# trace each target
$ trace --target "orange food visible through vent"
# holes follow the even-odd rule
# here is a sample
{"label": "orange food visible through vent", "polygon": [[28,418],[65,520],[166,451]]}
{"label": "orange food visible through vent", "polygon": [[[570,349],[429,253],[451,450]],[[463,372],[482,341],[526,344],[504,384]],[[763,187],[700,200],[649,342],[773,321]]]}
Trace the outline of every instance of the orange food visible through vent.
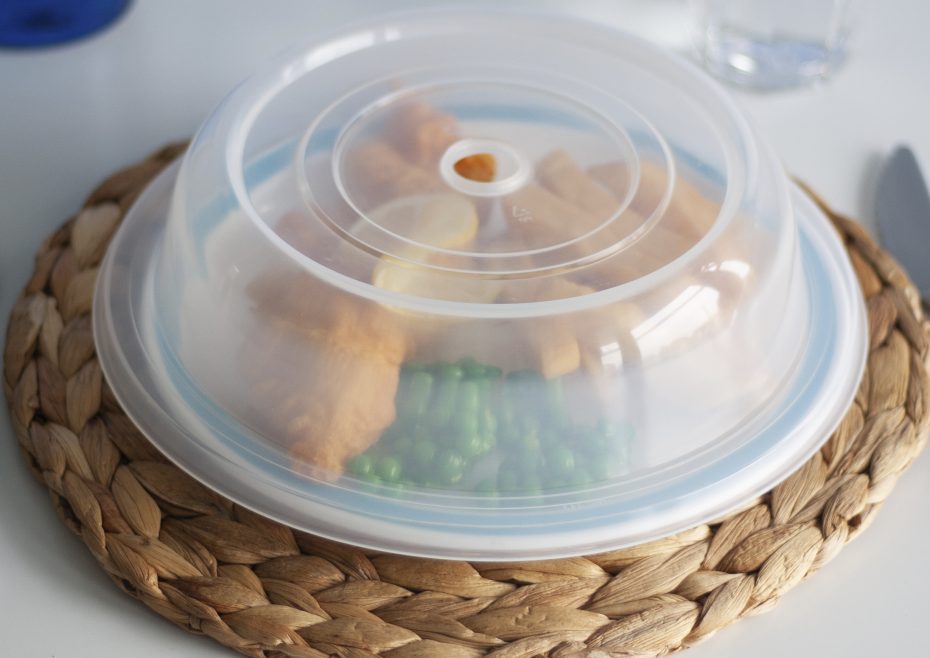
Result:
{"label": "orange food visible through vent", "polygon": [[464,157],[455,162],[454,167],[455,172],[464,178],[474,181],[481,182],[490,182],[495,179],[496,171],[496,161],[494,156],[488,153],[480,153]]}

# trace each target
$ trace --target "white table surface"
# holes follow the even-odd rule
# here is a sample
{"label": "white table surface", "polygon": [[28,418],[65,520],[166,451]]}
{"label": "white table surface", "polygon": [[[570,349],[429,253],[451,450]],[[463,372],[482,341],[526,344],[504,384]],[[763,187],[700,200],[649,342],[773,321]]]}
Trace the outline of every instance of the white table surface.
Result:
{"label": "white table surface", "polygon": [[[266,58],[317,29],[389,7],[430,4],[423,2],[272,0],[139,0],[116,26],[95,38],[58,49],[29,52],[0,51],[0,318],[4,318],[31,269],[33,255],[44,236],[77,208],[85,194],[106,174],[141,157],[167,140],[188,136],[229,88]],[[927,169],[930,164],[929,2],[898,0],[864,4],[850,62],[833,80],[820,88],[765,95],[737,93],[738,99],[793,172],[807,180],[837,208],[873,223],[871,200],[877,163],[898,141],[910,143]],[[55,518],[43,489],[31,479],[21,461],[2,406],[0,428],[0,654],[13,657],[192,658],[232,655],[211,641],[186,635],[116,590],[85,549]],[[925,454],[903,478],[873,526],[822,572],[786,596],[774,612],[736,624],[687,654],[694,658],[753,655],[757,658],[835,656],[929,656],[926,625],[930,607],[925,593],[930,580],[930,454]],[[687,48],[688,18],[677,0],[593,0],[573,3],[540,2],[634,31],[674,48]]]}

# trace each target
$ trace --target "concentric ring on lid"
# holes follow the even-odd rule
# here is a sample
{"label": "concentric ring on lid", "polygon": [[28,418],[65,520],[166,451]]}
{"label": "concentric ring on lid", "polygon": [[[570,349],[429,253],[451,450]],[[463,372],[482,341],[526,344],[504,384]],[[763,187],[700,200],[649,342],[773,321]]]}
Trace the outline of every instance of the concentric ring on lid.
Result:
{"label": "concentric ring on lid", "polygon": [[[583,305],[608,302],[600,293],[609,290],[611,300],[638,294],[630,285],[669,276],[709,243],[704,237],[723,231],[741,201],[743,173],[755,165],[741,162],[752,148],[739,118],[722,130],[718,113],[731,110],[726,103],[712,109],[698,106],[685,90],[675,88],[676,102],[703,143],[697,147],[705,166],[728,177],[713,215],[690,236],[672,238],[673,250],[654,247],[682,229],[667,219],[682,186],[679,158],[668,145],[667,136],[676,136],[677,125],[644,119],[657,115],[635,74],[627,85],[604,85],[603,73],[573,70],[571,75],[553,66],[511,66],[476,55],[465,64],[459,56],[430,66],[396,67],[380,77],[343,85],[335,99],[309,115],[294,153],[295,212],[304,214],[302,234],[315,234],[327,247],[325,260],[285,237],[294,249],[317,263],[309,267],[337,284],[345,274],[359,283],[347,288],[373,296],[385,295],[385,302],[425,309],[421,302],[453,302],[447,312],[492,315],[539,312],[517,297],[492,309],[484,295],[471,301],[442,295],[460,280],[473,287],[472,279],[530,280],[592,267],[608,259],[618,267],[599,267],[592,276],[580,276],[595,283],[585,295],[599,296]],[[442,157],[451,145],[474,140],[495,143],[537,175],[516,177],[505,186],[457,185],[443,173]],[[381,213],[384,205],[409,196],[399,207],[410,209],[426,203],[426,195],[449,193],[466,197],[475,204],[478,221],[446,236],[429,231],[425,240],[418,230],[383,220],[397,214],[398,204]],[[250,133],[271,120],[279,96],[293,97],[295,87],[310,86],[333,62],[320,52],[289,67],[287,84],[268,87],[232,136],[246,151]],[[370,290],[370,272],[379,259],[448,279],[434,297]],[[555,180],[574,167],[583,176],[600,167],[597,194],[580,199],[580,209],[565,203],[565,196],[541,180],[540,169],[551,169]],[[433,111],[456,125],[455,133],[438,121],[440,148],[432,150],[404,127]],[[540,143],[537,126],[551,124],[562,137]],[[281,218],[256,211],[255,218],[275,231]],[[561,310],[573,309],[570,296],[561,300]],[[697,181],[683,180],[684,195]],[[333,241],[345,243],[331,258]],[[532,134],[519,134],[527,124],[534,124]],[[382,162],[369,168],[359,162]],[[322,263],[332,274],[315,269]],[[553,224],[566,215],[571,221]]]}
{"label": "concentric ring on lid", "polygon": [[[639,150],[660,157],[669,169],[673,168],[666,143],[643,118],[618,100],[597,93],[598,106],[582,105],[559,89],[572,85],[563,79],[517,72],[454,72],[433,69],[399,73],[340,99],[312,124],[301,140],[296,165],[299,185],[308,210],[331,228],[375,254],[466,274],[508,275],[568,267],[600,258],[630,246],[660,219],[671,193],[672,178],[661,196],[640,201],[654,206],[631,211],[639,180]],[[519,250],[514,240],[500,239],[510,219],[519,225],[532,223],[534,208],[521,206],[521,200],[544,190],[529,176],[534,168],[557,169],[558,159],[580,163],[591,159],[590,144],[597,141],[600,160],[624,168],[613,189],[603,188],[601,206],[590,212],[574,214],[577,221],[558,232],[521,231]],[[478,201],[495,201],[481,210],[498,216],[482,222],[482,232],[468,248],[453,249],[420,241],[419,236],[400,227],[386,226],[375,217],[379,206],[401,197],[437,193],[459,193]],[[443,172],[443,157],[473,143],[472,148],[512,153],[513,169],[504,182],[458,184]],[[332,175],[310,175],[305,163],[320,147],[318,135],[332,133],[331,121],[339,121],[365,101],[341,129],[332,150]],[[568,139],[544,145],[548,152],[541,152],[538,133],[524,128],[541,118],[576,131],[581,140]],[[415,156],[381,181],[371,174],[365,159],[386,158],[388,148]],[[445,134],[431,136],[438,144],[426,144],[411,126],[431,107],[444,114],[434,121]],[[467,268],[442,267],[424,257],[438,252],[475,259]],[[399,80],[415,86],[394,92]],[[558,197],[548,196],[540,201],[559,203]],[[629,134],[638,134],[638,145],[632,144]],[[534,87],[518,78],[533,78]],[[512,121],[500,122],[499,117],[509,115]]]}

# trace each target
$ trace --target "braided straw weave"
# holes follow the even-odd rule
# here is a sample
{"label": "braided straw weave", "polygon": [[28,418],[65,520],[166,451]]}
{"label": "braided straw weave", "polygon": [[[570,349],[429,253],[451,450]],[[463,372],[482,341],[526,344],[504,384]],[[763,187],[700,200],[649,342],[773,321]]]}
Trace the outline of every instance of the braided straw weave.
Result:
{"label": "braided straw weave", "polygon": [[269,658],[388,657],[657,656],[690,646],[743,616],[769,609],[779,597],[833,558],[844,545],[864,529],[925,443],[930,415],[930,325],[922,319],[917,294],[900,267],[855,223],[827,211],[844,239],[868,304],[870,348],[867,370],[855,400],[839,428],[819,452],[779,487],[723,520],[644,545],[581,558],[519,563],[474,563],[426,560],[359,550],[291,530],[237,506],[201,486],[165,460],[122,413],[100,372],[92,339],[90,313],[97,266],[123,214],[146,183],[185,148],[174,144],[109,178],[90,195],[83,210],[41,245],[32,277],[12,311],[4,355],[4,385],[14,429],[30,467],[48,489],[59,516],[86,544],[108,575],[123,590],[182,628],[206,635],[244,655]]}

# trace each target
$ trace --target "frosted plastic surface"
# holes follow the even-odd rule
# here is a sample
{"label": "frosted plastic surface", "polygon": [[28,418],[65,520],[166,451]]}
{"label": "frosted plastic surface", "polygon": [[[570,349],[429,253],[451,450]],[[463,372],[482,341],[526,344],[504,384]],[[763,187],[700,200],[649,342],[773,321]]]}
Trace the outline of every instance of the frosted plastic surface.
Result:
{"label": "frosted plastic surface", "polygon": [[[805,262],[790,188],[779,165],[719,88],[694,68],[635,39],[583,23],[535,14],[431,12],[398,16],[313,42],[240,85],[203,125],[179,169],[165,175],[134,208],[105,267],[97,302],[99,349],[118,396],[120,372],[144,372],[120,397],[153,440],[195,475],[259,510],[335,538],[393,550],[442,556],[532,557],[608,547],[681,527],[734,504],[815,447],[851,397],[864,350],[862,314],[845,261],[816,275]],[[832,367],[843,380],[815,412],[797,401]],[[829,349],[814,346],[836,325],[854,329]],[[683,506],[681,500],[731,479],[730,485]],[[149,400],[133,399],[132,387],[145,391]]]}

